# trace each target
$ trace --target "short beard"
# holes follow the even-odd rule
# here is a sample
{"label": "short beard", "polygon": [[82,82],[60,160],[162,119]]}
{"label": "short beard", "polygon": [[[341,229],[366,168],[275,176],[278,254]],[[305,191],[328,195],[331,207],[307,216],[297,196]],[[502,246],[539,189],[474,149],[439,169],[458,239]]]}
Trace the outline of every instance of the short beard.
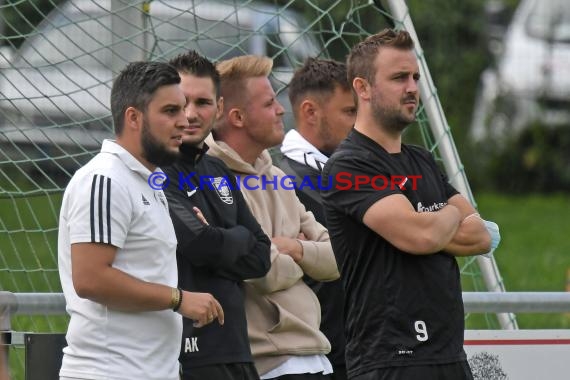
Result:
{"label": "short beard", "polygon": [[399,113],[384,109],[380,108],[373,104],[372,107],[372,111],[374,119],[377,123],[385,128],[389,132],[403,132],[411,123],[404,119]]}
{"label": "short beard", "polygon": [[174,153],[168,150],[164,145],[157,141],[155,137],[150,132],[150,127],[148,121],[143,119],[143,125],[141,137],[142,149],[142,156],[150,163],[157,166],[164,166],[169,165],[175,162],[179,156],[179,153]]}
{"label": "short beard", "polygon": [[373,93],[371,100],[372,114],[374,119],[378,124],[382,126],[389,132],[396,132],[400,133],[404,131],[407,127],[415,121],[415,117],[411,120],[409,120],[402,115],[397,109],[392,109],[384,108],[378,105],[378,98],[380,97]]}

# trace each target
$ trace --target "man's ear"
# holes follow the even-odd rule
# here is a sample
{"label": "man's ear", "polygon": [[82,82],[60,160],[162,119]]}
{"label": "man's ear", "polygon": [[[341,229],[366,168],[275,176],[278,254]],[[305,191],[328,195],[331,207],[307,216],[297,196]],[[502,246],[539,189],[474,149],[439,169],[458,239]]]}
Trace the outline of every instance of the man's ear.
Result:
{"label": "man's ear", "polygon": [[352,84],[355,92],[358,98],[364,100],[370,100],[371,94],[371,87],[369,83],[363,78],[359,77],[355,77]]}
{"label": "man's ear", "polygon": [[223,97],[219,97],[219,98],[216,105],[217,107],[216,116],[216,120],[221,118],[223,114],[224,104],[224,99]]}
{"label": "man's ear", "polygon": [[244,115],[241,109],[236,107],[231,109],[228,112],[228,119],[231,125],[237,127],[242,128],[244,124]]}
{"label": "man's ear", "polygon": [[311,99],[306,99],[302,101],[299,107],[299,111],[304,119],[310,124],[316,124],[318,118],[319,108],[315,101]]}
{"label": "man's ear", "polygon": [[135,108],[131,106],[126,109],[124,119],[124,127],[134,131],[140,130],[142,126],[143,122],[143,116],[142,112]]}

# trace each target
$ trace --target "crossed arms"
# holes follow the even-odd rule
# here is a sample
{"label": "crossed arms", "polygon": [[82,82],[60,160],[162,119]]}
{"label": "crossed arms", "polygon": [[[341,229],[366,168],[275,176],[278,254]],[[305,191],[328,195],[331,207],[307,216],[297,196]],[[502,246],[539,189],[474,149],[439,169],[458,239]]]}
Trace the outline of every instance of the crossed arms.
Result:
{"label": "crossed arms", "polygon": [[384,197],[373,204],[364,215],[362,222],[397,248],[407,253],[419,255],[433,254],[442,251],[455,256],[467,256],[483,254],[489,251],[491,247],[491,238],[482,220],[478,217],[467,217],[477,212],[474,208],[462,195],[457,194],[449,198],[447,205],[437,211],[420,213],[415,210],[407,198],[400,194],[395,194]]}

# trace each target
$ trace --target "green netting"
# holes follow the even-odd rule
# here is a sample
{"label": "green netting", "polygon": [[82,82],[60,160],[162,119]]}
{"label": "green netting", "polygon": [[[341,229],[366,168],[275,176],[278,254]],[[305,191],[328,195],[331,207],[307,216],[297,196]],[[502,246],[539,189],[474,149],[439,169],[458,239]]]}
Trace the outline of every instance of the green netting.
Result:
{"label": "green netting", "polygon": [[[191,47],[215,61],[243,54],[263,54],[274,58],[273,84],[282,103],[289,109],[286,87],[294,69],[308,56],[321,56],[344,60],[351,46],[357,41],[388,26],[404,27],[402,22],[370,1],[356,0],[321,0],[243,1],[231,0],[111,1],[13,0],[0,3],[0,289],[15,292],[61,292],[57,270],[57,221],[63,189],[74,171],[98,152],[102,139],[113,136],[108,101],[113,76],[130,60],[164,60]],[[440,142],[450,137],[451,130],[446,125],[444,134],[435,134],[422,107],[417,124],[404,136],[407,141],[426,145],[441,161]],[[18,331],[65,332],[67,320],[65,316],[19,316],[12,318],[12,329]],[[467,290],[486,290],[478,266],[473,259],[461,260],[464,283]],[[23,354],[17,347],[10,358],[15,378],[22,378]],[[496,319],[486,315],[483,326],[497,327]],[[292,127],[292,117],[289,111],[285,117],[286,127]],[[451,179],[465,174],[461,165],[458,173],[448,173]],[[438,98],[434,87],[430,96]]]}

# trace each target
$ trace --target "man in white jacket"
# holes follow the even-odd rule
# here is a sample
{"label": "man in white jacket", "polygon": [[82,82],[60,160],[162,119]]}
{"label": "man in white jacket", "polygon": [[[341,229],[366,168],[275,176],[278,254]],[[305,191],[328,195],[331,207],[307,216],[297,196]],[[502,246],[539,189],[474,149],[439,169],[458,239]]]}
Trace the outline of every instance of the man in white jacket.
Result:
{"label": "man in white jacket", "polygon": [[221,77],[221,94],[224,99],[224,113],[217,123],[212,135],[206,141],[210,149],[208,153],[222,159],[239,178],[244,197],[265,233],[272,238],[271,255],[271,268],[264,278],[247,281],[245,287],[248,330],[254,361],[262,379],[291,379],[298,380],[328,379],[332,369],[326,355],[330,350],[330,343],[319,329],[321,314],[319,302],[312,290],[302,281],[305,274],[319,281],[329,281],[338,278],[339,274],[327,231],[302,204],[295,195],[294,186],[281,170],[273,165],[268,149],[281,143],[284,136],[282,117],[285,110],[277,100],[268,78],[273,63],[268,57],[242,56],[218,63],[217,67]]}
{"label": "man in white jacket", "polygon": [[[278,166],[287,174],[299,178],[309,178],[314,186],[306,186],[296,189],[297,195],[306,208],[314,214],[317,221],[326,226],[323,204],[319,188],[325,182],[322,178],[322,170],[329,157],[353,127],[356,117],[356,105],[351,86],[347,78],[347,71],[344,63],[326,59],[310,58],[295,73],[289,84],[289,98],[292,105],[296,126],[286,134],[280,149],[283,155]],[[304,280],[313,290],[319,299],[322,311],[321,330],[331,343],[331,352],[327,355],[333,367],[332,380],[346,380],[344,322],[344,293],[341,280],[323,283],[306,276]]]}

